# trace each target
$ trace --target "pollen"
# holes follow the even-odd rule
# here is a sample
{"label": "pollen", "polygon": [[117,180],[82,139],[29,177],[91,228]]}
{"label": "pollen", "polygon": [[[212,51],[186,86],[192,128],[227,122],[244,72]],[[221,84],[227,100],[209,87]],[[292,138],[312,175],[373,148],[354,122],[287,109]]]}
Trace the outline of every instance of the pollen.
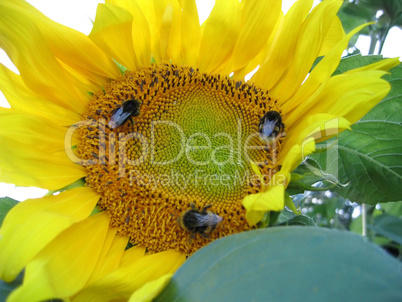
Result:
{"label": "pollen", "polygon": [[[127,72],[121,77],[109,83],[94,95],[83,117],[84,123],[78,128],[79,140],[77,150],[87,171],[86,183],[100,194],[99,209],[110,212],[112,227],[116,227],[119,233],[129,236],[132,244],[145,246],[150,253],[171,249],[191,253],[215,239],[254,228],[247,223],[244,209],[241,203],[245,196],[260,192],[263,186],[278,169],[277,159],[284,137],[280,136],[268,144],[259,137],[258,127],[261,119],[270,109],[282,113],[275,99],[271,99],[267,91],[246,83],[234,80],[226,76],[202,73],[196,69],[168,64],[157,64],[131,72]],[[207,239],[182,228],[178,222],[180,216],[194,205],[198,210],[210,205],[209,210],[223,218]],[[130,116],[117,127],[110,129],[109,122],[114,113],[130,99],[140,103],[139,115]],[[256,165],[260,171],[257,175],[251,164]]]}

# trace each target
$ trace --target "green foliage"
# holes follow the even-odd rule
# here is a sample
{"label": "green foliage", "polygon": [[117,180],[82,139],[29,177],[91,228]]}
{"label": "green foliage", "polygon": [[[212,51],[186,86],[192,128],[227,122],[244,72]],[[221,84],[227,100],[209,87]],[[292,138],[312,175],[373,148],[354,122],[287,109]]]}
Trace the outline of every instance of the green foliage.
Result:
{"label": "green foliage", "polygon": [[[359,34],[362,35],[368,35],[371,39],[369,54],[373,54],[377,42],[379,42],[379,49],[378,53],[380,54],[386,38],[390,29],[394,26],[398,26],[401,27],[402,21],[402,0],[364,0],[354,1],[344,0],[344,3],[338,13],[338,15],[346,32],[349,32],[353,29],[362,24],[370,22],[377,22],[363,29]],[[354,47],[358,37],[357,33],[349,42],[349,48]]]}
{"label": "green foliage", "polygon": [[387,14],[393,20],[400,16],[402,13],[402,0],[360,0],[358,4],[357,5],[361,4],[360,5],[360,7],[365,6],[374,9],[375,11],[379,10],[383,10],[385,14]]}
{"label": "green foliage", "polygon": [[313,227],[296,227],[280,227],[257,230],[229,236],[213,242],[190,257],[175,274],[171,281],[155,301],[321,301],[398,301],[402,300],[402,265],[373,244],[352,233]]}
{"label": "green foliage", "polygon": [[372,55],[366,56],[356,55],[354,56],[350,56],[342,59],[339,64],[337,68],[333,74],[333,76],[344,73],[347,71],[354,69],[381,61],[384,58],[380,55]]}
{"label": "green foliage", "polygon": [[302,215],[297,215],[292,212],[285,209],[280,214],[275,226],[315,226],[315,223],[313,219],[308,216]]}
{"label": "green foliage", "polygon": [[8,296],[11,292],[22,284],[23,280],[23,273],[20,273],[14,281],[9,283],[0,280],[0,301],[6,301],[6,300]]}
{"label": "green foliage", "polygon": [[[402,178],[402,66],[400,65],[391,70],[391,74],[386,77],[392,85],[391,91],[385,99],[368,113],[365,117],[351,127],[353,131],[343,131],[337,139],[337,157],[330,158],[326,151],[312,156],[324,170],[333,170],[333,167],[338,167],[338,173],[337,177],[342,184],[350,184],[345,186],[337,186],[333,189],[346,198],[358,203],[364,203],[374,205],[379,202],[401,201],[400,186]],[[340,66],[342,72],[361,64],[367,58],[358,56],[348,58]],[[374,58],[368,57],[366,64],[371,63]]]}
{"label": "green foliage", "polygon": [[383,236],[392,240],[399,244],[402,244],[402,219],[399,218],[392,215],[384,214],[374,217],[373,225],[368,226],[377,234]]}
{"label": "green foliage", "polygon": [[[391,254],[402,260],[402,245],[401,241],[402,235],[402,201],[394,203],[385,203],[379,204],[375,207],[368,207],[366,212],[367,236],[370,240],[381,246]],[[362,234],[362,215],[361,215],[354,219],[353,219],[350,225],[350,231],[354,232],[358,234]]]}
{"label": "green foliage", "polygon": [[1,226],[3,222],[5,217],[11,208],[12,208],[19,203],[19,201],[12,199],[8,197],[4,197],[6,198],[0,198],[0,226]]}
{"label": "green foliage", "polygon": [[[328,190],[334,187],[339,181],[332,175],[324,173],[319,163],[312,158],[307,158],[304,162],[299,165],[292,173],[291,182],[290,182],[286,191],[290,195],[294,195],[302,193],[305,191],[323,191]],[[318,182],[323,182],[324,186],[319,187],[313,186]]]}

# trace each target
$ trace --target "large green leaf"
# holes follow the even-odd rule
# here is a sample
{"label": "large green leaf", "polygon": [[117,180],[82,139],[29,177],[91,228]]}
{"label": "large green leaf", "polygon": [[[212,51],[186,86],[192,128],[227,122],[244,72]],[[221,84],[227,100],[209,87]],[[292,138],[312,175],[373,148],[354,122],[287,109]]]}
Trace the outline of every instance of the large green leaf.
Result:
{"label": "large green leaf", "polygon": [[[338,156],[328,156],[327,152],[312,155],[326,171],[331,171],[337,170],[340,183],[350,185],[344,186],[339,186],[335,189],[344,197],[359,203],[375,204],[381,202],[398,201],[402,199],[400,192],[400,185],[402,181],[402,66],[400,65],[391,70],[391,75],[386,76],[387,80],[392,84],[392,89],[386,98],[369,112],[364,118],[352,126],[352,131],[344,131],[339,135],[336,148]],[[340,67],[343,72],[356,65],[361,65],[366,59],[368,64],[378,57],[357,57],[347,59]]]}
{"label": "large green leaf", "polygon": [[155,301],[316,301],[402,301],[402,264],[375,245],[352,233],[320,228],[296,227],[278,227],[247,232],[230,236],[216,241],[192,255],[175,274],[169,284]]}

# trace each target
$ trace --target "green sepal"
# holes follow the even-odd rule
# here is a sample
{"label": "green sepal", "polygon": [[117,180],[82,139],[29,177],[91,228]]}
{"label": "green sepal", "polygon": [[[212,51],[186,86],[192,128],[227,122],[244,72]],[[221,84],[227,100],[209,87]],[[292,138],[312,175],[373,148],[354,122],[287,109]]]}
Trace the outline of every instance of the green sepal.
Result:
{"label": "green sepal", "polygon": [[127,67],[126,69],[126,67],[115,60],[114,61],[115,63],[118,67],[122,75],[126,75],[125,74],[128,69]]}
{"label": "green sepal", "polygon": [[265,228],[269,226],[270,222],[270,211],[267,211],[264,215],[260,222],[258,222],[257,227],[260,228]]}
{"label": "green sepal", "polygon": [[285,192],[285,198],[284,196],[285,202],[285,206],[291,210],[295,215],[300,215],[301,213],[296,207],[288,193]]}
{"label": "green sepal", "polygon": [[282,212],[271,211],[270,214],[270,218],[269,225],[271,226],[275,224],[278,220],[281,213]]}
{"label": "green sepal", "polygon": [[90,216],[92,216],[101,212],[101,210],[97,207],[99,206],[96,206],[91,213]]}

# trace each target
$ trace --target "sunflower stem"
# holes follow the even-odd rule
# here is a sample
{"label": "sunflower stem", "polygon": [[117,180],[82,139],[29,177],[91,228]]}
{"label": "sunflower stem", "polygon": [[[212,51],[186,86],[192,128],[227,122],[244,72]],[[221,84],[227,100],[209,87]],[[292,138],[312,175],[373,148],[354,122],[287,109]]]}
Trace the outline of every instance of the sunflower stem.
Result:
{"label": "sunflower stem", "polygon": [[385,41],[390,29],[391,29],[393,22],[390,22],[382,36],[380,37],[379,41],[379,45],[378,54],[381,54]]}
{"label": "sunflower stem", "polygon": [[367,237],[367,205],[363,203],[362,206],[362,235],[363,237]]}
{"label": "sunflower stem", "polygon": [[370,55],[374,54],[375,49],[378,39],[377,40],[376,35],[373,31],[370,35],[370,45],[368,54]]}

